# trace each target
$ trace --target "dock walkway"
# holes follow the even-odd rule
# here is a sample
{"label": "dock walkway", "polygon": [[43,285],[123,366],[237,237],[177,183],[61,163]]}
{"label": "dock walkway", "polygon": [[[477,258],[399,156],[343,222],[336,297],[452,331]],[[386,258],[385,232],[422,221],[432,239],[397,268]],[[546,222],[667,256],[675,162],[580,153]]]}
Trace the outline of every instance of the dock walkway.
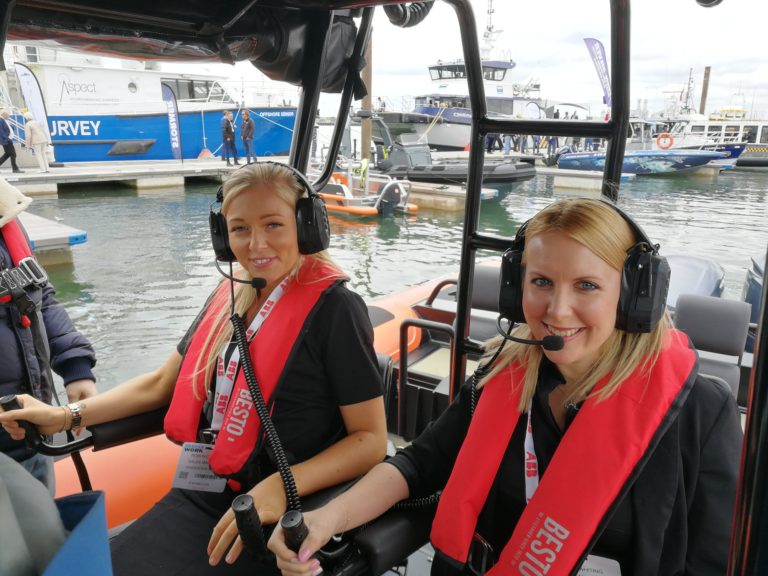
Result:
{"label": "dock walkway", "polygon": [[[41,173],[35,168],[26,168],[23,173],[14,173],[9,170],[0,170],[0,176],[29,196],[56,196],[60,185],[73,185],[100,182],[120,182],[133,188],[140,189],[182,186],[187,178],[206,178],[218,180],[239,166],[228,167],[220,158],[207,158],[203,159],[178,161],[174,160],[140,161],[83,162],[53,165],[49,173]],[[269,157],[270,160],[285,162],[286,157]]]}
{"label": "dock walkway", "polygon": [[75,245],[85,243],[87,239],[87,232],[25,211],[21,213],[18,217],[29,237],[36,257],[44,266],[72,261],[71,247]]}

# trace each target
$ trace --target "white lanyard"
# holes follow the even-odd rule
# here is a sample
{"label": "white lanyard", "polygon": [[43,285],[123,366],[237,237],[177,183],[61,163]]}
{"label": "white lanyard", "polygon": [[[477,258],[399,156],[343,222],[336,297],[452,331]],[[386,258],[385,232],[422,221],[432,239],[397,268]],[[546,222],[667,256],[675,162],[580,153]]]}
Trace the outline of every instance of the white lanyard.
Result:
{"label": "white lanyard", "polygon": [[[539,485],[539,468],[533,440],[531,415],[532,409],[532,401],[528,403],[526,433],[524,443],[524,454],[525,460],[524,464],[526,496],[526,503],[530,502]],[[612,559],[589,554],[578,572],[578,576],[596,575],[613,576],[621,576],[620,564]]]}
{"label": "white lanyard", "polygon": [[526,432],[524,444],[524,455],[525,459],[524,463],[526,503],[529,503],[538,488],[539,482],[539,468],[533,440],[531,415],[532,409],[532,401],[529,401],[527,412],[527,419]]}
{"label": "white lanyard", "polygon": [[[217,359],[217,366],[215,391],[211,429],[220,430],[233,387],[235,378],[240,361],[240,355],[239,348],[235,347],[225,369],[225,355],[230,343],[224,343]],[[246,333],[247,342],[251,342],[266,319],[284,294],[291,277],[287,277],[272,291],[253,319]]]}

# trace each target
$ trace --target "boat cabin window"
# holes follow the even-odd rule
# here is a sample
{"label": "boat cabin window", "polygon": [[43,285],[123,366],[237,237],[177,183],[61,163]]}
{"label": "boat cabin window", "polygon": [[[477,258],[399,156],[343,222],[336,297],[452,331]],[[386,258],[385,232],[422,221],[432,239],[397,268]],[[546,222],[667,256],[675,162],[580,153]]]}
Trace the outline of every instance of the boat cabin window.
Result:
{"label": "boat cabin window", "polygon": [[756,126],[744,126],[742,130],[743,130],[741,138],[742,142],[754,143],[757,141],[757,137],[758,127]]}
{"label": "boat cabin window", "polygon": [[447,97],[428,97],[419,97],[415,98],[415,106],[442,108],[469,108],[468,98],[456,97],[457,96]]}
{"label": "boat cabin window", "polygon": [[763,126],[761,130],[760,139],[760,143],[763,144],[768,144],[768,126]]}
{"label": "boat cabin window", "polygon": [[483,76],[485,80],[500,81],[504,79],[506,73],[506,69],[502,68],[483,66]]}
{"label": "boat cabin window", "polygon": [[233,101],[229,96],[217,82],[212,82],[210,88],[209,98],[211,101],[231,103]]}
{"label": "boat cabin window", "polygon": [[725,139],[729,141],[733,141],[737,140],[737,138],[740,128],[738,125],[729,125],[725,127]]}
{"label": "boat cabin window", "polygon": [[162,78],[161,82],[170,86],[176,98],[183,101],[189,100],[204,101],[202,102],[212,101],[220,103],[232,103],[233,101],[227,92],[215,81],[198,80],[167,78]]}
{"label": "boat cabin window", "polygon": [[722,135],[723,127],[721,126],[709,126],[707,134],[707,137],[717,139],[721,139]]}
{"label": "boat cabin window", "polygon": [[703,125],[692,125],[691,128],[691,133],[694,134],[703,134],[705,131],[706,127]]}
{"label": "boat cabin window", "polygon": [[26,54],[26,61],[29,63],[34,63],[39,62],[40,58],[39,57],[38,48],[33,46],[25,46]]}
{"label": "boat cabin window", "polygon": [[446,65],[434,66],[429,68],[430,75],[432,80],[450,79],[461,78],[466,78],[466,72],[464,64],[454,64],[452,65]]}
{"label": "boat cabin window", "polygon": [[191,100],[194,96],[194,91],[193,82],[190,80],[178,80],[178,97],[183,100]]}

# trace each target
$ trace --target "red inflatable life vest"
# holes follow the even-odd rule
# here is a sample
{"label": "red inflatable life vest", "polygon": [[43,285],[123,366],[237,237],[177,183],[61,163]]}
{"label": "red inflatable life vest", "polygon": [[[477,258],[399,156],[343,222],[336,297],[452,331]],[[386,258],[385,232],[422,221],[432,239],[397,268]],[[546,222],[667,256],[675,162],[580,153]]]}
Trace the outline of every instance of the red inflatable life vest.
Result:
{"label": "red inflatable life vest", "polygon": [[[258,384],[267,405],[281,377],[287,362],[301,342],[301,332],[310,313],[329,289],[346,279],[332,266],[316,258],[308,257],[250,343],[249,350]],[[165,418],[165,433],[172,440],[178,442],[193,442],[197,440],[198,426],[204,402],[203,396],[200,392],[204,387],[198,387],[198,398],[194,393],[196,379],[203,377],[202,372],[196,373],[195,368],[199,356],[208,352],[204,344],[212,328],[215,317],[222,307],[229,307],[230,290],[228,282],[222,282],[213,295],[192,337],[182,362],[170,406]],[[216,442],[209,458],[211,469],[220,476],[229,476],[241,470],[257,443],[261,426],[242,370],[239,370]]]}
{"label": "red inflatable life vest", "polygon": [[[533,497],[526,507],[490,575],[548,574],[553,575],[571,574],[584,557],[596,531],[614,502],[634,481],[653,450],[684,402],[695,380],[697,356],[683,333],[671,330],[668,334],[662,351],[649,374],[636,369],[606,401],[598,402],[593,397],[586,400],[561,441]],[[477,522],[517,423],[524,370],[520,365],[510,365],[486,384],[436,513],[431,534],[433,546],[459,565],[465,564]],[[608,381],[606,376],[594,389],[599,390]]]}
{"label": "red inflatable life vest", "polygon": [[18,266],[19,262],[23,259],[32,256],[30,246],[26,237],[18,222],[15,218],[0,229],[10,254],[14,266]]}

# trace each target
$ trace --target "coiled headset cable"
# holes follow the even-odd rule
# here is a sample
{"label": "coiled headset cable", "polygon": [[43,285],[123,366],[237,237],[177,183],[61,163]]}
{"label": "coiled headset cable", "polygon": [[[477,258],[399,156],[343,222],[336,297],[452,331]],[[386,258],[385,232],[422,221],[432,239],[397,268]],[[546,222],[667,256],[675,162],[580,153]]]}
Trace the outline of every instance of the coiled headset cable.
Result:
{"label": "coiled headset cable", "polygon": [[232,323],[244,375],[249,390],[254,401],[254,405],[274,458],[274,462],[281,477],[285,489],[288,510],[301,511],[301,503],[292,473],[284,450],[278,436],[267,407],[258,385],[249,352],[245,326],[242,317],[234,312],[230,319]]}

